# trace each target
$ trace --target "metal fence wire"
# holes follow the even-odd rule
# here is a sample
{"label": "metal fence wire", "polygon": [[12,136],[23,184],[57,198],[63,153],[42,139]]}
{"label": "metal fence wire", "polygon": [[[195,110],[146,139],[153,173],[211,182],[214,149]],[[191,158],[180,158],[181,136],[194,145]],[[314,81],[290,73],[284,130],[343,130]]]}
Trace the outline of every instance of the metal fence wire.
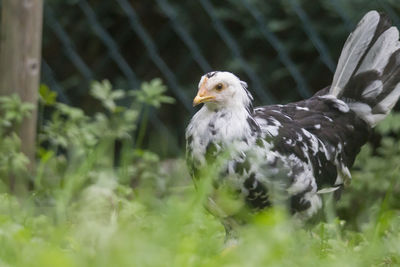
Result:
{"label": "metal fence wire", "polygon": [[307,97],[330,82],[339,53],[346,37],[364,13],[371,9],[377,9],[388,14],[396,25],[400,28],[400,5],[397,0],[365,1],[326,0],[315,1],[287,0],[282,1],[238,0],[221,1],[211,0],[182,1],[174,0],[127,0],[97,1],[81,0],[65,1],[45,1],[42,81],[58,93],[60,101],[84,107],[87,103],[89,82],[93,80],[109,79],[116,87],[130,89],[139,88],[141,82],[160,76],[167,85],[170,93],[177,101],[177,105],[165,107],[161,112],[153,112],[151,116],[152,129],[166,137],[168,153],[178,153],[182,144],[185,123],[195,111],[191,106],[191,100],[195,94],[197,82],[202,74],[215,69],[225,69],[235,73],[248,82],[258,104],[265,104],[292,101]]}

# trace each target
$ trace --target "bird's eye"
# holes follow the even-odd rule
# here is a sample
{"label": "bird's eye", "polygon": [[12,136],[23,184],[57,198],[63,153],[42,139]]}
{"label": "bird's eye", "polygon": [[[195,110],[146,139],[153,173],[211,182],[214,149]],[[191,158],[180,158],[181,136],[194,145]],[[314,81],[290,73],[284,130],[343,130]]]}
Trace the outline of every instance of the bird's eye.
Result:
{"label": "bird's eye", "polygon": [[215,88],[217,91],[221,91],[223,89],[223,85],[220,83],[216,85]]}

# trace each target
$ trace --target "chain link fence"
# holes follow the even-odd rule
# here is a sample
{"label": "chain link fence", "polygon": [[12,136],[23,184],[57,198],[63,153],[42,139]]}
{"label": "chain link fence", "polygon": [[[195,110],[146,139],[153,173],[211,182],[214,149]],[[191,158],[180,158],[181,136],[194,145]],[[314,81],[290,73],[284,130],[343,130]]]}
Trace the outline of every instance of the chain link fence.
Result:
{"label": "chain link fence", "polygon": [[191,114],[195,112],[191,105],[200,76],[209,71],[219,69],[232,71],[248,82],[258,104],[264,104],[293,101],[308,97],[319,89],[329,84],[342,46],[348,34],[365,12],[371,9],[377,9],[388,14],[396,25],[400,27],[400,4],[397,0],[365,1],[326,0],[314,1],[287,0],[281,1],[239,0],[218,1],[206,0],[187,1],[169,0],[154,0],[146,1],[132,0],[92,1],[87,0],[69,1],[45,1],[42,81],[57,93],[60,101],[85,108],[90,111],[93,107],[88,91],[91,80],[109,79],[117,88],[134,89],[139,88],[141,82],[160,76],[169,87],[169,92],[177,101],[176,105],[163,107],[161,111],[153,111],[151,117],[152,131],[149,136],[150,144],[168,154],[178,154],[184,139],[184,128]]}

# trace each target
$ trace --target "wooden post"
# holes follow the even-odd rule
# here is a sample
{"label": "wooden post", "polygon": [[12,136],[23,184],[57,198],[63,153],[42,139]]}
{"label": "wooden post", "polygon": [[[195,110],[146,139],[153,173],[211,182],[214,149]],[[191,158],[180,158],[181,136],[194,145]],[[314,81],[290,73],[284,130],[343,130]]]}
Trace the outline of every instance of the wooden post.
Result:
{"label": "wooden post", "polygon": [[[43,0],[2,0],[1,26],[0,39],[0,95],[10,95],[16,92],[24,102],[32,102],[36,107],[38,96],[38,88],[40,80],[41,47],[42,31]],[[22,142],[22,151],[29,157],[31,164],[30,169],[35,162],[35,148],[36,132],[37,112],[35,108],[31,117],[23,122],[20,129],[20,135]]]}

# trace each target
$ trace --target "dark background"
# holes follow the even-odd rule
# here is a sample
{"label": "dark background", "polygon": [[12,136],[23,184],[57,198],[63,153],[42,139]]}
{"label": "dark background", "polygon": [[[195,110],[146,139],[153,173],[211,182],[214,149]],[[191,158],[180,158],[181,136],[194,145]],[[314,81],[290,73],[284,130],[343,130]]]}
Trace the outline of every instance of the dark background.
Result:
{"label": "dark background", "polygon": [[163,106],[160,110],[152,112],[149,134],[146,141],[147,147],[165,156],[173,156],[179,154],[184,144],[184,131],[190,117],[196,111],[190,107],[192,99],[196,93],[198,81],[203,74],[212,70],[224,70],[231,71],[247,82],[256,99],[256,104],[285,103],[307,97],[330,83],[338,57],[345,40],[360,18],[369,10],[375,9],[388,14],[396,25],[400,26],[400,1],[340,0],[290,0],[276,1],[254,0],[229,0],[225,1],[207,0],[186,1],[170,0],[114,0],[110,1],[88,0],[47,0],[45,4],[44,19],[42,81],[58,93],[59,100],[84,109],[91,115],[101,107],[89,96],[90,81],[109,79],[115,88],[138,89],[141,83],[160,76],[169,89],[167,93],[177,99],[176,104]]}

